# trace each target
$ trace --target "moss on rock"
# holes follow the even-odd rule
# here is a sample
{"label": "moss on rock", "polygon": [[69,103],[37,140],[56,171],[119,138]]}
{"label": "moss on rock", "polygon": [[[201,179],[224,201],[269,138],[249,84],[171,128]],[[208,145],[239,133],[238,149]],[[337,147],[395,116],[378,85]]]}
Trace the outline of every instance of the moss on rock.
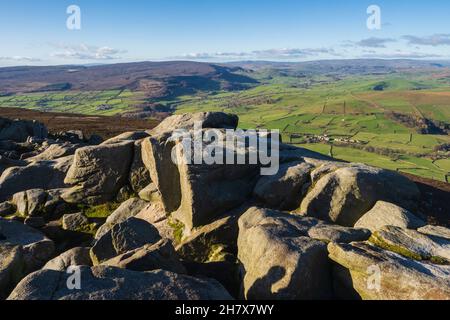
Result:
{"label": "moss on rock", "polygon": [[385,242],[382,237],[379,236],[378,232],[374,232],[368,241],[379,247],[398,254],[411,259],[421,261],[425,258],[418,254],[411,251],[404,247],[398,246]]}
{"label": "moss on rock", "polygon": [[104,204],[93,206],[89,206],[81,205],[80,204],[79,209],[86,217],[91,218],[106,218],[110,216],[120,205],[120,203],[114,202],[109,202]]}

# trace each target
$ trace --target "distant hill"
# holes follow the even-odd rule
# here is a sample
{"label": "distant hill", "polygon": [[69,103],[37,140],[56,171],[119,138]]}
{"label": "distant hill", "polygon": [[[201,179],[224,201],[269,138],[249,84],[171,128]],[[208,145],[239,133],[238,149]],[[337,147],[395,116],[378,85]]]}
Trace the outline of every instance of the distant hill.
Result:
{"label": "distant hill", "polygon": [[241,68],[203,63],[180,61],[172,62],[144,62],[89,66],[77,66],[17,67],[0,68],[0,90],[2,95],[22,93],[75,90],[88,91],[123,89],[145,92],[151,98],[169,97],[180,94],[189,94],[204,90],[234,90],[243,89],[258,82],[254,79],[237,73]]}
{"label": "distant hill", "polygon": [[322,60],[302,62],[282,62],[260,61],[244,61],[228,63],[227,66],[239,67],[253,70],[270,69],[298,71],[302,71],[306,73],[323,74],[329,73],[350,75],[353,74],[379,74],[422,69],[437,69],[450,67],[450,61],[427,61],[403,59],[395,59],[391,60],[379,59],[345,59],[341,60]]}

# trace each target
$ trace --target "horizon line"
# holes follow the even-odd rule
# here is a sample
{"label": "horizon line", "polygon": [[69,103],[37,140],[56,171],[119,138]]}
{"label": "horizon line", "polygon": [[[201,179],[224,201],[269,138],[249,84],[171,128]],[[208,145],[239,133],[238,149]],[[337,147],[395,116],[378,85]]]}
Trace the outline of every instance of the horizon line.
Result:
{"label": "horizon line", "polygon": [[282,63],[291,64],[298,64],[315,62],[344,61],[403,61],[426,62],[450,62],[450,58],[444,59],[411,58],[347,58],[335,59],[331,58],[329,59],[323,58],[325,59],[317,59],[300,61],[288,60],[260,60],[256,59],[244,60],[214,61],[206,61],[191,59],[160,59],[138,60],[116,62],[94,63],[96,62],[86,63],[59,64],[37,65],[27,64],[8,66],[0,66],[0,69],[24,67],[36,68],[43,67],[68,67],[72,66],[83,67],[90,67],[112,65],[140,63],[157,63],[180,62],[189,62],[218,65],[222,64],[245,63],[263,63],[284,64]]}

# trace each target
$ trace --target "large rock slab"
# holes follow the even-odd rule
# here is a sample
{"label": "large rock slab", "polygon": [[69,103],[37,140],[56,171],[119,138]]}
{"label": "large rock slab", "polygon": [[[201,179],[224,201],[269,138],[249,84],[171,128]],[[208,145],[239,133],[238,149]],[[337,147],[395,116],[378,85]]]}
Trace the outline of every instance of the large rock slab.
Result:
{"label": "large rock slab", "polygon": [[139,198],[145,201],[150,202],[160,202],[162,201],[161,194],[154,183],[150,183],[150,184],[143,188],[138,194]]}
{"label": "large rock slab", "polygon": [[134,192],[138,193],[140,192],[151,183],[150,173],[144,164],[142,158],[142,140],[135,142],[133,159],[130,170],[129,177],[129,183]]}
{"label": "large rock slab", "polygon": [[[259,174],[259,164],[208,164],[203,161],[197,165],[194,160],[195,154],[188,155],[184,148],[184,144],[177,140],[172,139],[171,134],[163,134],[146,139],[143,144],[143,159],[151,174],[152,180],[161,194],[161,199],[167,212],[174,212],[174,217],[185,225],[187,232],[197,227],[211,223],[214,219],[239,206],[250,197]],[[203,142],[202,150],[207,153],[209,143]],[[248,149],[245,153],[248,157]],[[222,133],[222,138],[226,137]]]}
{"label": "large rock slab", "polygon": [[359,228],[353,228],[336,225],[323,224],[319,224],[308,230],[308,234],[311,238],[329,243],[329,242],[344,243],[349,243],[354,242],[365,241],[369,239],[372,233],[367,229]]}
{"label": "large rock slab", "polygon": [[442,238],[450,240],[450,229],[440,226],[436,226],[428,225],[417,229],[420,233],[428,235],[434,237]]}
{"label": "large rock slab", "polygon": [[20,160],[14,160],[9,158],[5,156],[0,154],[0,177],[6,169],[12,167],[17,167],[26,166],[28,163],[26,161]]}
{"label": "large rock slab", "polygon": [[198,279],[187,276],[160,270],[148,272],[139,272],[104,266],[91,267],[80,267],[81,290],[68,290],[66,283],[71,275],[61,271],[47,270],[42,270],[32,274],[21,281],[8,298],[10,300],[232,300],[231,296],[217,281],[209,279]]}
{"label": "large rock slab", "polygon": [[177,166],[172,160],[172,151],[175,146],[175,142],[171,140],[172,132],[167,132],[145,139],[142,144],[142,159],[150,174],[151,180],[154,185],[161,195],[161,200],[167,212],[172,212],[177,210],[180,206],[181,200],[180,176]]}
{"label": "large rock slab", "polygon": [[127,182],[130,168],[134,151],[134,142],[129,141],[107,145],[93,146],[81,148],[76,151],[73,163],[68,172],[65,181],[67,184],[76,185],[63,194],[63,199],[70,203],[74,203],[97,204],[113,200],[116,196],[118,192]]}
{"label": "large rock slab", "polygon": [[235,261],[235,257],[237,254],[238,222],[240,215],[241,214],[235,213],[217,220],[212,223],[194,230],[191,234],[183,239],[181,243],[177,245],[176,250],[185,261],[192,261],[204,263],[209,262],[214,262],[230,260]]}
{"label": "large rock slab", "polygon": [[44,265],[43,269],[53,270],[58,271],[66,271],[69,267],[74,266],[92,266],[92,262],[90,258],[90,253],[89,255],[90,248],[82,247],[76,247],[65,252],[53,259],[49,261]]}
{"label": "large rock slab", "polygon": [[300,163],[295,162],[282,165],[276,175],[261,177],[258,181],[253,192],[254,196],[263,202],[267,206],[271,208],[283,210],[293,210],[299,207],[307,188],[309,187],[311,182],[310,173],[314,166],[305,162]]}
{"label": "large rock slab", "polygon": [[302,218],[271,210],[255,208],[250,208],[239,220],[238,257],[242,265],[244,275],[243,284],[244,296],[248,299],[325,299],[331,297],[330,265],[327,258],[326,244],[322,242],[307,237],[307,231],[319,222],[312,218]]}
{"label": "large rock slab", "polygon": [[112,227],[112,229],[98,239],[92,248],[90,253],[92,261],[97,264],[127,252],[141,247],[148,244],[154,244],[160,240],[161,238],[158,231],[154,226],[143,220],[132,217],[127,220]]}
{"label": "large rock slab", "polygon": [[62,226],[63,230],[78,232],[82,230],[86,230],[87,227],[88,229],[89,223],[89,219],[81,212],[77,212],[79,213],[67,214],[63,215],[62,220]]}
{"label": "large rock slab", "polygon": [[[209,224],[217,218],[233,209],[238,207],[249,200],[260,173],[260,165],[256,164],[208,164],[204,160],[202,164],[195,164],[194,159],[195,155],[192,153],[190,161],[186,161],[187,155],[182,144],[180,143],[175,146],[175,153],[180,180],[180,188],[181,198],[179,207],[173,216],[184,224],[188,233],[193,228]],[[236,154],[235,150],[230,149],[226,146],[223,151],[223,154],[230,153]],[[208,151],[209,142],[204,142],[201,150]],[[239,154],[249,157],[249,151],[246,150]],[[224,134],[221,138],[225,138]]]}
{"label": "large rock slab", "polygon": [[165,210],[164,211],[164,207],[161,202],[154,202],[146,205],[135,217],[143,220],[146,221],[151,224],[154,225],[162,221],[166,220],[169,216]]}
{"label": "large rock slab", "polygon": [[33,157],[27,158],[27,162],[40,161],[45,161],[54,160],[59,158],[73,155],[77,149],[82,146],[78,144],[72,144],[68,142],[63,143],[58,143],[52,144],[41,153]]}
{"label": "large rock slab", "polygon": [[152,131],[152,133],[159,133],[163,132],[172,131],[176,129],[184,129],[189,130],[194,128],[195,123],[200,123],[203,128],[236,129],[238,124],[239,119],[236,115],[219,112],[203,112],[201,113],[189,113],[178,115],[174,115],[165,119],[156,127]]}
{"label": "large rock slab", "polygon": [[161,202],[155,202],[149,204],[140,212],[134,217],[141,219],[153,225],[158,231],[162,238],[169,239],[175,244],[175,238],[173,225],[173,221],[168,215],[163,206]]}
{"label": "large rock slab", "polygon": [[0,178],[0,201],[4,201],[9,200],[14,194],[25,190],[36,189],[43,189],[45,190],[63,188],[67,186],[64,180],[73,160],[73,156],[69,156],[50,161],[42,161],[34,162],[24,167],[12,167],[5,170]]}
{"label": "large rock slab", "polygon": [[47,200],[47,194],[45,190],[41,189],[34,189],[25,191],[18,193],[13,196],[12,202],[17,208],[17,213],[23,216],[35,216],[40,213],[44,211],[44,206]]}
{"label": "large rock slab", "polygon": [[420,193],[416,185],[405,177],[397,173],[388,170],[380,169],[358,164],[352,164],[347,167],[341,168],[327,174],[318,180],[302,202],[299,212],[300,214],[312,216],[327,221],[333,222],[345,226],[352,227],[367,212],[375,206],[376,202],[382,200],[396,204],[408,209],[416,208]]}
{"label": "large rock slab", "polygon": [[356,222],[355,227],[365,228],[370,230],[373,232],[385,226],[389,225],[409,229],[416,229],[425,226],[425,222],[407,210],[394,204],[383,201],[378,201],[374,207],[370,211],[365,214]]}
{"label": "large rock slab", "polygon": [[119,223],[123,222],[129,218],[135,216],[145,208],[149,204],[141,199],[135,198],[131,198],[124,202],[108,217],[106,221],[98,230],[95,236],[96,239],[98,239],[110,230],[115,225]]}
{"label": "large rock slab", "polygon": [[20,246],[16,246],[6,245],[0,244],[0,299],[5,299],[14,288],[21,279],[26,275],[24,268],[25,263],[22,250]]}
{"label": "large rock slab", "polygon": [[312,182],[314,185],[319,180],[326,175],[335,171],[339,169],[348,167],[350,165],[349,164],[345,162],[327,161],[318,166],[317,167],[316,169],[311,172],[311,176]]}
{"label": "large rock slab", "polygon": [[53,255],[55,248],[54,243],[40,232],[30,227],[16,221],[13,221],[0,218],[0,230],[1,236],[0,241],[0,245],[19,246],[22,251],[25,263],[25,272],[31,272],[43,266]]}
{"label": "large rock slab", "polygon": [[111,138],[107,140],[102,143],[104,145],[114,144],[126,141],[135,141],[143,139],[149,136],[149,135],[150,134],[145,131],[132,131],[128,132],[125,132],[115,137]]}
{"label": "large rock slab", "polygon": [[40,189],[33,189],[14,194],[12,202],[17,208],[17,213],[23,217],[41,217],[47,219],[58,219],[67,208],[69,206],[62,200],[61,195],[64,191],[61,189],[46,190]]}
{"label": "large rock slab", "polygon": [[413,259],[420,260],[430,260],[437,263],[450,263],[450,240],[436,237],[430,237],[414,230],[405,229],[393,226],[385,226],[372,234],[370,241],[378,246]]}
{"label": "large rock slab", "polygon": [[152,181],[160,192],[163,203],[167,212],[175,212],[180,206],[182,198],[180,180],[180,173],[178,167],[172,160],[172,151],[176,144],[172,135],[174,130],[181,129],[189,130],[193,129],[195,124],[201,124],[203,128],[227,128],[236,129],[238,121],[237,116],[214,112],[212,113],[203,113],[176,115],[166,119],[158,126],[152,130],[152,137],[143,140],[142,149],[142,158],[145,165],[149,170]]}
{"label": "large rock slab", "polygon": [[102,265],[105,265],[122,268],[137,271],[150,271],[160,269],[177,273],[187,273],[179,258],[171,242],[167,239],[163,239],[155,244],[149,244],[139,248],[127,252],[102,263]]}
{"label": "large rock slab", "polygon": [[412,260],[374,246],[364,243],[342,244],[329,243],[328,248],[330,258],[344,268],[345,272],[335,273],[336,279],[339,283],[338,287],[345,287],[354,290],[362,299],[369,300],[450,300],[450,266],[435,265]]}

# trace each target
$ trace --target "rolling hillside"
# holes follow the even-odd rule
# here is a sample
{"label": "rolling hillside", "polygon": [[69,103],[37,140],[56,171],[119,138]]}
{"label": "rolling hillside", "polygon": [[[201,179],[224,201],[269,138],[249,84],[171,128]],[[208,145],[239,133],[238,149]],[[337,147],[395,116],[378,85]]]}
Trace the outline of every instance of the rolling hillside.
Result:
{"label": "rolling hillside", "polygon": [[118,115],[141,119],[151,118],[160,120],[174,112],[223,111],[239,114],[242,128],[266,128],[280,129],[285,141],[344,160],[360,162],[442,181],[448,181],[450,169],[449,151],[450,139],[450,63],[438,61],[387,60],[332,60],[299,63],[259,62],[249,61],[218,65],[193,62],[149,62],[95,66],[22,67],[0,69],[0,106],[25,108],[40,111],[109,116]]}

